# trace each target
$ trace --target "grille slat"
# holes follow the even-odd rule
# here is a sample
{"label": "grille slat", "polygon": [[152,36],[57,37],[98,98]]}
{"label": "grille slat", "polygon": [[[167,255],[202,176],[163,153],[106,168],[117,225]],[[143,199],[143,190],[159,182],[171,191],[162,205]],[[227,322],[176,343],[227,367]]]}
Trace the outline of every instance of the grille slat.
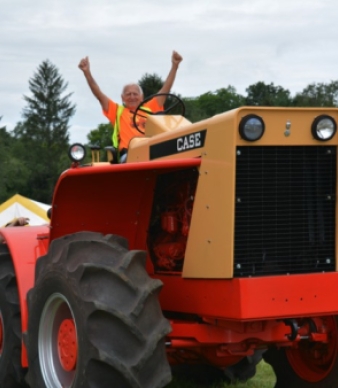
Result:
{"label": "grille slat", "polygon": [[293,146],[255,147],[237,147],[236,181],[235,240],[234,261],[234,277],[318,272],[335,270],[335,217],[336,195],[336,147],[318,146]]}

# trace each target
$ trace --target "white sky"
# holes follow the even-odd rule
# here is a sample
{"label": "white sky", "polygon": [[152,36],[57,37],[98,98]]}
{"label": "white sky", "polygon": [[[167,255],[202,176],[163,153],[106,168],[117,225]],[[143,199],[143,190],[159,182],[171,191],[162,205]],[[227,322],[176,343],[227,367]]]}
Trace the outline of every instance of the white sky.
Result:
{"label": "white sky", "polygon": [[68,85],[67,92],[73,92],[72,100],[77,106],[77,111],[71,121],[70,138],[72,142],[87,142],[86,134],[100,124],[106,122],[98,103],[91,94],[82,73],[77,66],[82,57],[89,56],[94,77],[104,93],[114,100],[119,101],[122,87],[125,83],[136,82],[146,73],[156,73],[164,79],[169,71],[172,50],[176,50],[185,58],[181,64],[173,90],[185,97],[192,97],[230,85],[234,86],[238,93],[244,94],[247,87],[259,81],[270,82],[290,90],[293,95],[313,82],[328,82],[338,79],[338,4],[336,0],[165,0],[0,0],[1,19],[0,30],[0,124],[11,130],[20,119],[25,104],[22,95],[29,95],[28,82],[43,60],[49,59],[57,68]]}

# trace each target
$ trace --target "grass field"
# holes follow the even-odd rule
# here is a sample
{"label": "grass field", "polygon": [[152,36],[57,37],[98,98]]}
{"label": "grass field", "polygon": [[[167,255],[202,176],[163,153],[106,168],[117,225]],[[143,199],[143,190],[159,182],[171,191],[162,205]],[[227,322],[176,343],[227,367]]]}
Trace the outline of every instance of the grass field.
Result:
{"label": "grass field", "polygon": [[185,380],[173,380],[166,388],[193,388],[197,387],[212,388],[228,388],[232,387],[241,388],[273,388],[276,380],[273,372],[270,366],[263,361],[261,361],[257,367],[257,372],[255,377],[244,383],[239,383],[230,385],[225,383],[217,383],[210,385],[201,385],[191,381]]}

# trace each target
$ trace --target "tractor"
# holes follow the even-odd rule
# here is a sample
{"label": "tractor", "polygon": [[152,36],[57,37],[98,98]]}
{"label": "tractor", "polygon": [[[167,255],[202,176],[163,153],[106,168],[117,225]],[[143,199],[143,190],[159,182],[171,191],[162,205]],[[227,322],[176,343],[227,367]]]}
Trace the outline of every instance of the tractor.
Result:
{"label": "tractor", "polygon": [[175,366],[192,366],[200,370],[205,366],[225,374],[230,371],[240,379],[253,376],[256,363],[263,357],[272,367],[276,375],[276,388],[325,388],[338,386],[338,299],[334,296],[338,286],[336,238],[337,234],[337,130],[338,110],[334,108],[241,107],[192,124],[184,115],[184,104],[177,96],[170,96],[173,105],[163,112],[145,112],[141,103],[134,113],[135,127],[139,116],[147,116],[145,135],[132,139],[123,163],[119,163],[119,154],[112,152],[109,161],[83,162],[86,149],[77,143],[70,148],[71,166],[61,174],[54,190],[50,225],[0,229],[3,242],[0,246],[0,386],[6,388],[22,387],[41,388],[163,388],[169,383]]}

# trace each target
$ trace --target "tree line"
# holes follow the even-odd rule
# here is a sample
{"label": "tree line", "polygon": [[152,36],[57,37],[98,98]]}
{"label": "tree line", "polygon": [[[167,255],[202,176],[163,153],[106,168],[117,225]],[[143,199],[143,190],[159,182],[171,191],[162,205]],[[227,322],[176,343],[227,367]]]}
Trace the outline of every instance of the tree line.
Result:
{"label": "tree line", "polygon": [[[26,104],[22,113],[22,119],[11,132],[5,126],[0,126],[0,204],[17,193],[44,203],[51,203],[55,184],[61,172],[68,168],[70,163],[67,154],[69,146],[69,122],[76,110],[76,104],[71,101],[72,93],[67,92],[68,84],[63,78],[56,66],[48,60],[44,60],[38,67],[29,82],[30,96],[23,95]],[[196,97],[188,97],[180,96],[186,107],[186,117],[192,123],[241,106],[318,107],[334,107],[338,105],[338,81],[332,81],[328,83],[312,83],[299,92],[292,96],[290,91],[280,86],[260,81],[246,88],[246,95],[239,94],[234,87],[230,85],[213,91],[209,91]],[[97,127],[92,129],[87,136],[89,145],[94,144],[103,146],[110,145],[112,126],[108,123],[100,123]],[[138,81],[146,97],[155,93],[162,88],[163,80],[156,74],[146,74]]]}

